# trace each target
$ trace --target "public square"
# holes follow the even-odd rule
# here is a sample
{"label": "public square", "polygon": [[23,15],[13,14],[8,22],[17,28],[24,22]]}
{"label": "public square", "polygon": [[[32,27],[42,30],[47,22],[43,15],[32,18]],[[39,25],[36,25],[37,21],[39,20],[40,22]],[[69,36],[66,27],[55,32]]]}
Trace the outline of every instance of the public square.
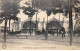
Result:
{"label": "public square", "polygon": [[[73,39],[72,46],[70,46],[70,37],[66,35],[66,36],[67,37],[63,38],[60,36],[57,37],[56,33],[54,36],[52,36],[48,35],[48,40],[45,40],[45,36],[43,35],[39,35],[35,36],[34,34],[31,36],[27,34],[28,35],[24,34],[24,36],[22,35],[17,38],[17,36],[16,35],[12,36],[11,35],[7,35],[6,43],[4,43],[3,40],[4,42],[3,34],[1,35],[0,33],[0,50],[15,50],[13,49],[18,50],[80,50],[80,37],[74,36]],[[5,44],[6,44],[6,48],[5,49]],[[27,39],[26,37],[27,35]]]}
{"label": "public square", "polygon": [[0,50],[80,50],[80,0],[5,0],[7,1],[3,0],[0,0]]}

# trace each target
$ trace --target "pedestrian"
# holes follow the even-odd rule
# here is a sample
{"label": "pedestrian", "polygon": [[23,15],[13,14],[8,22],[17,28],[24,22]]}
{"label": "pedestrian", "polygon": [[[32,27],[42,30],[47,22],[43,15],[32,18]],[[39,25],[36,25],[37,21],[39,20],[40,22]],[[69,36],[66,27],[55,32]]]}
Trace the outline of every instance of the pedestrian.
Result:
{"label": "pedestrian", "polygon": [[65,28],[63,27],[61,28],[62,38],[65,37]]}
{"label": "pedestrian", "polygon": [[45,34],[45,30],[46,29],[42,28],[42,33]]}

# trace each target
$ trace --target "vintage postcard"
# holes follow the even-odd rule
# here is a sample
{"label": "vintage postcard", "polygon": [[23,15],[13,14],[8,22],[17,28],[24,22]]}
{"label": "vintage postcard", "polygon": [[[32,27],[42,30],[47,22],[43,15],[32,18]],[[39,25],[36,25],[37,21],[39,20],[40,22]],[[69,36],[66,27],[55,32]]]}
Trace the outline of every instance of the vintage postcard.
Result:
{"label": "vintage postcard", "polygon": [[0,50],[80,50],[80,0],[0,0]]}

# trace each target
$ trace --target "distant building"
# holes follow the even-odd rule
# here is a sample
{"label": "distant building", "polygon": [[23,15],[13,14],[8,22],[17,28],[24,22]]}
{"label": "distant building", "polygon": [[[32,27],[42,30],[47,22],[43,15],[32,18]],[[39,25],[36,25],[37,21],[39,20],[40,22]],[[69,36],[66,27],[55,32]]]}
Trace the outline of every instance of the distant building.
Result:
{"label": "distant building", "polygon": [[[62,27],[61,23],[62,25],[62,22],[54,18],[49,21],[48,22],[48,32],[50,30],[55,32],[53,33],[57,33],[57,35]],[[47,25],[47,24],[46,23],[46,25]]]}
{"label": "distant building", "polygon": [[62,25],[62,22],[58,20],[55,18],[54,18],[48,21],[48,28],[50,29],[57,28],[55,29],[60,29]]}
{"label": "distant building", "polygon": [[36,22],[31,20],[30,22],[30,20],[26,20],[22,22],[21,25],[21,32],[24,33],[29,33],[30,30],[33,34],[36,30]]}

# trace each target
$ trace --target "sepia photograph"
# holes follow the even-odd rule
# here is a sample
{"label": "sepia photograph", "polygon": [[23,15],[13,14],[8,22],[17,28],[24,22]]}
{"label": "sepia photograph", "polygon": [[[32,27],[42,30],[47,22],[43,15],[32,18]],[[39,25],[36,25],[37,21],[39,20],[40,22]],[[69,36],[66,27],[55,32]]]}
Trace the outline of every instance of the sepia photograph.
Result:
{"label": "sepia photograph", "polygon": [[0,0],[0,50],[80,50],[80,0]]}

